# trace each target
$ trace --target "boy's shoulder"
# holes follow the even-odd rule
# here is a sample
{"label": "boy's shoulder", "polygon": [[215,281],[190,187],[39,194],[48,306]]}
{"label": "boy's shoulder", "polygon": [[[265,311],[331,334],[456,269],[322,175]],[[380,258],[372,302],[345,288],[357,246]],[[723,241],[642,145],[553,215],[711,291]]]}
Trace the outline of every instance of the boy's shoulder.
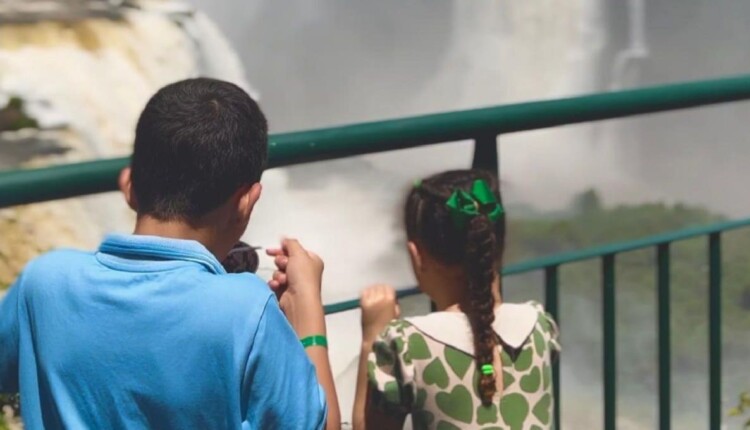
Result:
{"label": "boy's shoulder", "polygon": [[53,261],[58,259],[75,258],[94,258],[94,251],[89,251],[71,248],[60,247],[62,248],[56,248],[42,253],[30,261]]}
{"label": "boy's shoulder", "polygon": [[231,305],[242,307],[251,302],[263,306],[273,294],[268,284],[256,275],[251,273],[225,274],[220,275],[205,273],[202,279],[213,292],[225,299],[229,298],[233,299]]}
{"label": "boy's shoulder", "polygon": [[274,295],[268,284],[256,275],[251,273],[221,274],[192,271],[184,275],[189,277],[181,282],[185,289],[186,294],[180,297],[186,300],[187,308],[198,310],[202,312],[206,311],[220,319],[235,320],[259,320],[265,312],[267,306],[274,305],[275,299]]}
{"label": "boy's shoulder", "polygon": [[51,270],[58,269],[77,270],[80,264],[95,263],[94,252],[78,250],[69,248],[60,248],[43,253],[29,261],[23,271],[24,276],[28,277],[36,275],[49,273]]}
{"label": "boy's shoulder", "polygon": [[[209,306],[211,298],[216,298],[223,307],[229,309],[233,308],[244,309],[251,305],[264,307],[268,300],[273,294],[268,285],[256,275],[251,273],[227,274],[220,274],[190,270],[185,272],[185,276],[189,278],[183,281],[187,284],[192,284],[195,288],[204,290],[209,294],[201,295]],[[24,269],[22,275],[24,282],[37,285],[46,285],[51,276],[57,278],[67,275],[73,275],[77,272],[84,271],[89,267],[101,267],[95,252],[64,248],[60,248],[42,254],[30,261]]]}

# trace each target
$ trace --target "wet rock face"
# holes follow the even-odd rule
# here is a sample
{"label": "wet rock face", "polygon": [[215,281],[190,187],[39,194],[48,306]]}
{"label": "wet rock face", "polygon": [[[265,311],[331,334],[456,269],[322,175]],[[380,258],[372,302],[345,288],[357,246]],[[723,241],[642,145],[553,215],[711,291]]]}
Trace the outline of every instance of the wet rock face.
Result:
{"label": "wet rock face", "polygon": [[40,128],[37,120],[29,116],[24,110],[24,104],[23,99],[14,96],[10,98],[6,106],[0,109],[0,132],[9,131],[16,131],[29,128]]}
{"label": "wet rock face", "polygon": [[[199,75],[229,80],[248,88],[239,60],[216,26],[201,14],[184,13],[177,19],[175,14],[162,8],[161,2],[149,2],[138,7],[129,7],[120,19],[100,19],[87,14],[87,19],[67,22],[52,19],[2,24],[0,28],[0,170],[31,168],[126,155],[131,152],[135,125],[139,114],[149,97],[159,88],[168,83]],[[0,297],[29,260],[46,251],[60,247],[94,249],[105,232],[130,230],[132,215],[119,196],[113,193],[92,197],[71,199],[0,210]],[[103,0],[86,2],[90,5],[105,4]],[[25,5],[30,2],[22,1],[13,4]]]}
{"label": "wet rock face", "polygon": [[28,261],[43,251],[38,244],[33,243],[34,239],[33,235],[30,235],[29,226],[26,225],[17,218],[20,213],[15,211],[5,211],[0,218],[0,235],[3,239],[0,243],[0,291],[8,287],[16,278],[26,263]]}
{"label": "wet rock face", "polygon": [[87,250],[95,249],[104,233],[103,229],[98,221],[99,215],[92,209],[104,205],[117,206],[115,202],[121,202],[120,208],[109,215],[116,215],[121,211],[129,217],[134,216],[122,202],[119,195],[114,194],[83,199],[68,199],[4,209],[0,210],[0,270],[0,294],[13,283],[28,261],[43,253],[56,248],[67,248]]}
{"label": "wet rock face", "polygon": [[[0,108],[0,169],[18,168],[33,159],[41,156],[62,154],[67,150],[56,142],[39,138],[38,133],[39,125],[36,119],[27,114],[24,108],[24,99],[12,95],[4,107]],[[22,207],[0,211],[0,235],[3,239],[0,243],[0,294],[14,281],[26,263],[31,259],[50,248],[48,240],[39,236],[40,229],[34,227],[34,223],[44,221],[34,214],[39,212],[38,208]]]}

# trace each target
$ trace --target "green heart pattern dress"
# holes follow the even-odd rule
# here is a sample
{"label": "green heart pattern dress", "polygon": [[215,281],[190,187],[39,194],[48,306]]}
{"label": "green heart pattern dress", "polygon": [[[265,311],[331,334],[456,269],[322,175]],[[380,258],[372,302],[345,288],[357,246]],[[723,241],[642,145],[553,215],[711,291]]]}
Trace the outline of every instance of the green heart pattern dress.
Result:
{"label": "green heart pattern dress", "polygon": [[557,325],[541,304],[534,302],[522,304],[503,304],[497,309],[494,328],[499,337],[502,363],[503,390],[494,397],[492,405],[482,406],[477,390],[480,373],[475,365],[471,332],[467,317],[461,312],[435,312],[426,317],[393,320],[381,334],[368,358],[368,375],[371,397],[376,407],[395,414],[411,414],[414,430],[429,429],[544,430],[552,428],[553,407],[552,362],[560,350]]}

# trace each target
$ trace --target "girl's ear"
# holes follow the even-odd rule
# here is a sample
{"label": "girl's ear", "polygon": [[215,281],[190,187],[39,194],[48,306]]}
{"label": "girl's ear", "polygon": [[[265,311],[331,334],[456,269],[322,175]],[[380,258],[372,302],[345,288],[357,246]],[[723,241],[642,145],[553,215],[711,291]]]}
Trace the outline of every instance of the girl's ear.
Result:
{"label": "girl's ear", "polygon": [[416,243],[412,241],[408,241],[407,246],[412,265],[413,268],[416,274],[423,270],[423,262],[421,254],[419,248]]}

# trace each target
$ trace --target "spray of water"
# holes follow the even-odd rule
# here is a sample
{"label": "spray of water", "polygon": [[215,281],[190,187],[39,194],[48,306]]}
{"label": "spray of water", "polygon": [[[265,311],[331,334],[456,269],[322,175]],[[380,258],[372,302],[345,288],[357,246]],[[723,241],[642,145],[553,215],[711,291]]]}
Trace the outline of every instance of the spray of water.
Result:
{"label": "spray of water", "polygon": [[[122,20],[88,19],[72,23],[45,21],[27,24],[3,24],[0,28],[0,105],[12,96],[21,96],[25,102],[25,109],[48,131],[7,133],[0,138],[0,155],[6,168],[19,168],[13,161],[29,166],[78,161],[94,158],[128,155],[132,146],[134,127],[138,114],[149,97],[164,84],[192,76],[207,75],[230,80],[255,93],[246,81],[240,62],[217,28],[204,15],[185,13],[185,7],[165,9],[165,2],[156,2],[152,8],[128,10]],[[28,255],[27,250],[44,250],[57,246],[94,247],[105,232],[128,230],[133,217],[115,194],[47,203],[2,211],[2,220],[7,220],[8,229],[18,229],[27,233],[5,255]],[[3,270],[2,282],[8,282],[24,262],[18,261]],[[41,148],[38,154],[28,154],[18,149],[22,146]],[[58,150],[44,150],[46,141],[54,141]]]}
{"label": "spray of water", "polygon": [[[219,29],[202,15],[190,16],[178,2],[146,1],[147,10],[130,12],[123,22],[88,20],[68,28],[52,23],[0,27],[0,98],[18,92],[31,102],[32,113],[48,126],[68,124],[55,138],[73,149],[64,155],[40,157],[31,164],[127,154],[136,117],[147,97],[164,83],[201,73],[227,79],[254,90],[243,80],[241,62],[263,92],[262,102],[275,131],[570,95],[631,83],[633,62],[651,51],[644,35],[643,0],[629,1],[629,44],[614,63],[601,61],[608,46],[604,0],[580,0],[563,4],[550,0],[480,3],[426,1],[353,4],[344,0],[322,0],[313,4],[291,0],[252,3],[193,0],[219,21]],[[264,194],[245,240],[257,245],[272,246],[284,234],[295,235],[326,258],[325,301],[330,302],[353,298],[362,287],[372,282],[388,282],[401,287],[413,284],[402,246],[398,217],[403,192],[412,180],[435,171],[469,165],[471,145],[458,143],[271,171],[264,176]],[[622,200],[643,196],[643,189],[621,170],[623,129],[584,125],[501,137],[501,174],[508,203],[531,202],[541,208],[554,209],[568,203],[570,196],[593,184]],[[29,246],[75,245],[93,247],[104,231],[128,229],[130,217],[116,195],[90,199],[51,203],[3,213],[29,232]],[[332,359],[344,411],[350,410],[354,385],[354,361],[359,348],[358,311],[329,317]],[[575,359],[562,362],[566,397],[564,420],[568,427],[579,428],[588,416],[592,428],[602,422],[588,410],[576,410],[579,404],[598,404],[596,387],[582,382],[581,369],[574,367]],[[228,35],[241,57],[235,55],[221,34]],[[270,262],[263,261],[260,273],[269,274]],[[596,328],[596,318],[582,322]]]}

